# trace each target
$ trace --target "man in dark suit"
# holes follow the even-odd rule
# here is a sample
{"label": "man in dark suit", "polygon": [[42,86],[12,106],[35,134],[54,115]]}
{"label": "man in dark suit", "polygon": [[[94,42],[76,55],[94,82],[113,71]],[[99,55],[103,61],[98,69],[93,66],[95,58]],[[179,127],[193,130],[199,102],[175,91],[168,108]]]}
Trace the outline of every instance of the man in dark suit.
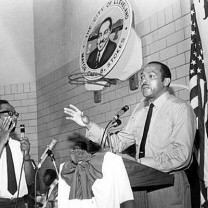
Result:
{"label": "man in dark suit", "polygon": [[115,50],[117,45],[116,44],[115,42],[111,41],[109,37],[111,33],[112,27],[112,19],[109,17],[107,17],[101,24],[98,32],[97,47],[91,52],[87,61],[88,66],[93,69],[99,68],[105,64],[110,58]]}

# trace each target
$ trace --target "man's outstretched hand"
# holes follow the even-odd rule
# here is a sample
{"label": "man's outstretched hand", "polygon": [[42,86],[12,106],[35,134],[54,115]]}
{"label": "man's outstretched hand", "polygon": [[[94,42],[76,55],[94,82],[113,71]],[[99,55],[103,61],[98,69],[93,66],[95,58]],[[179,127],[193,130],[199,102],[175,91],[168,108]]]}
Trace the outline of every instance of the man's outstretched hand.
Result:
{"label": "man's outstretched hand", "polygon": [[66,119],[67,119],[71,120],[75,122],[81,126],[86,126],[90,123],[90,119],[86,116],[84,115],[82,111],[81,111],[76,107],[74,105],[70,104],[69,107],[65,108],[64,109],[64,113],[68,115],[67,117],[66,115]]}

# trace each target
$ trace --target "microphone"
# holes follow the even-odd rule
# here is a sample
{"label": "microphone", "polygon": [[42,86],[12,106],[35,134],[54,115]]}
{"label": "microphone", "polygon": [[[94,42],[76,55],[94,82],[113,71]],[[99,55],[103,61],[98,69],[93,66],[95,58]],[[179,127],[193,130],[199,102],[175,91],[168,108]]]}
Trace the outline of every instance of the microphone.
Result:
{"label": "microphone", "polygon": [[22,124],[20,126],[20,140],[23,140],[25,136],[25,126],[26,125]]}
{"label": "microphone", "polygon": [[125,105],[114,117],[113,115],[113,119],[116,120],[120,118],[120,116],[122,116],[125,112],[129,110],[129,106],[127,105]]}
{"label": "microphone", "polygon": [[49,155],[50,156],[52,150],[56,144],[58,142],[54,139],[53,138],[48,146],[47,144],[47,147],[43,154],[42,155],[40,159],[40,161],[38,165],[38,169],[40,169],[43,163],[46,159]]}

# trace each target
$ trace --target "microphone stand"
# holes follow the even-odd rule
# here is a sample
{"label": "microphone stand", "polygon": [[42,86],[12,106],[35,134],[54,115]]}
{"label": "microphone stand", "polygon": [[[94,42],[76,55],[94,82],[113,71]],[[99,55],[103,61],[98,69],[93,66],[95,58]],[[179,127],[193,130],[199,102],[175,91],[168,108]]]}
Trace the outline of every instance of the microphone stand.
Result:
{"label": "microphone stand", "polygon": [[51,162],[52,161],[55,168],[56,174],[57,172],[57,176],[59,179],[59,175],[57,167],[55,162],[55,158],[53,153],[52,150],[49,150],[48,152],[48,156],[52,157],[51,158]]}
{"label": "microphone stand", "polygon": [[[105,149],[106,141],[106,139],[110,148],[110,151],[113,152],[114,152],[113,150],[112,143],[110,137],[110,128],[119,126],[121,123],[120,119],[116,118],[118,119],[113,118],[115,119],[110,120],[106,126],[103,133],[101,141],[101,146],[104,150]],[[106,138],[104,141],[104,137],[106,133]]]}
{"label": "microphone stand", "polygon": [[[57,167],[55,161],[54,152],[53,154],[52,150],[49,149],[47,152],[48,156],[50,156],[52,161],[55,168],[56,173],[59,180],[59,175]],[[40,168],[38,168],[36,169],[35,178],[35,208],[37,208],[37,196],[36,192],[37,186],[36,187],[37,179],[37,174]]]}

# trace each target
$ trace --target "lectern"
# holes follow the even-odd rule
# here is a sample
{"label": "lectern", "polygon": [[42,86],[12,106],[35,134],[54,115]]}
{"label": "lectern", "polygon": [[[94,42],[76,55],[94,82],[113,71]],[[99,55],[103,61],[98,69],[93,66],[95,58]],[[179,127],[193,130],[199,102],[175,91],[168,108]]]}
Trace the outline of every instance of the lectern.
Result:
{"label": "lectern", "polygon": [[174,183],[174,176],[167,173],[162,172],[153,168],[143,165],[131,160],[127,159],[124,157],[122,157],[129,179],[133,191],[136,207],[137,208],[148,208],[147,194],[147,190],[152,189],[159,189],[165,187],[172,186]]}

